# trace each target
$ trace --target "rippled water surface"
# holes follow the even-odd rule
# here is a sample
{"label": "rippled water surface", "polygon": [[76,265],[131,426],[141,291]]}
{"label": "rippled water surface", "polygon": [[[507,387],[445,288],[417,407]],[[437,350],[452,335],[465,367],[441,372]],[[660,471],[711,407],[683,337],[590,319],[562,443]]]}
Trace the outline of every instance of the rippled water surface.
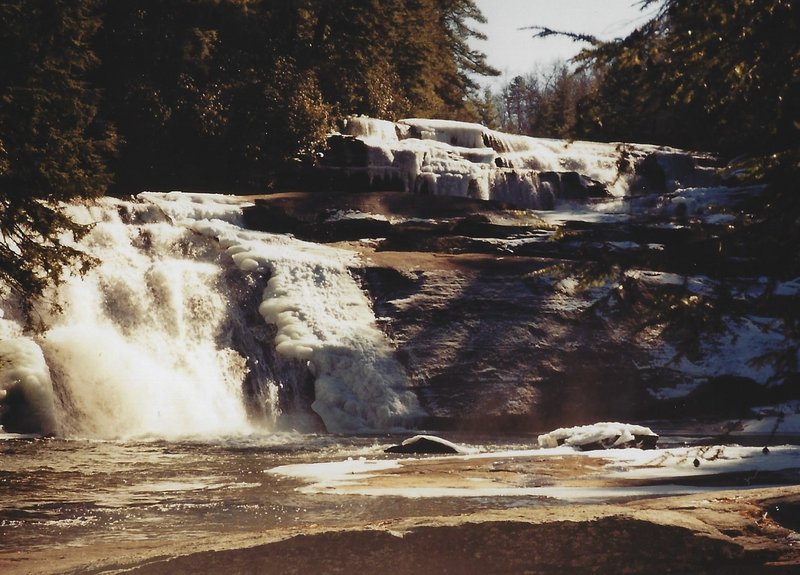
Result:
{"label": "rippled water surface", "polygon": [[306,495],[297,491],[298,481],[268,473],[278,465],[366,456],[381,457],[383,448],[394,439],[367,437],[295,436],[260,437],[210,442],[117,442],[5,437],[0,443],[0,538],[6,551],[22,551],[57,545],[82,546],[101,542],[184,539],[193,535],[235,534],[286,526],[353,524],[403,515],[466,512],[489,505],[481,499],[446,499],[426,501],[421,512],[419,502],[410,499],[333,495]]}

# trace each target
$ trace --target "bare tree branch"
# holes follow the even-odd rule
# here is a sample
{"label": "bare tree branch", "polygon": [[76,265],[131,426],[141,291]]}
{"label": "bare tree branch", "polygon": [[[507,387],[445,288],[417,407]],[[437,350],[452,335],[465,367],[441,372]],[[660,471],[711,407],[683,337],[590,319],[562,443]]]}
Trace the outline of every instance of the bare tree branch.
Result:
{"label": "bare tree branch", "polygon": [[518,28],[520,30],[532,30],[536,31],[532,38],[544,38],[552,36],[560,36],[565,37],[577,42],[586,42],[594,46],[597,46],[601,44],[600,40],[595,36],[587,34],[583,34],[565,31],[555,30],[551,28],[543,26],[530,26]]}

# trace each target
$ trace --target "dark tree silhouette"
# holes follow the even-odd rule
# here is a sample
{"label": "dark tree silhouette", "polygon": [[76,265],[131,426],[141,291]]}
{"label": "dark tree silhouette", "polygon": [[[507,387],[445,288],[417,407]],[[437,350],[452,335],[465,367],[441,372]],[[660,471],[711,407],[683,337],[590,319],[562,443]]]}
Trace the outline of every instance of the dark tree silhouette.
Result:
{"label": "dark tree silhouette", "polygon": [[95,0],[17,0],[0,5],[3,33],[0,37],[0,273],[11,290],[27,295],[40,296],[45,288],[59,279],[63,267],[77,260],[79,268],[85,269],[91,261],[80,252],[64,243],[65,235],[79,240],[89,229],[72,221],[60,208],[60,202],[102,194],[112,179],[106,163],[116,148],[115,134],[98,115],[101,91],[89,82],[90,73],[98,62],[89,44],[101,23]]}

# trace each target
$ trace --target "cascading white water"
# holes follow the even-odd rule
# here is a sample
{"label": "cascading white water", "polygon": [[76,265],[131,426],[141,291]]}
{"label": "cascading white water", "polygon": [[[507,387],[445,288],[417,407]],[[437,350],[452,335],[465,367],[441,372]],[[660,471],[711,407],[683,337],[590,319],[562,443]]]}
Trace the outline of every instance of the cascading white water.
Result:
{"label": "cascading white water", "polygon": [[[36,307],[41,330],[30,334],[15,315],[13,302],[4,302],[5,317],[0,320],[0,404],[5,398],[6,410],[26,408],[39,431],[61,435],[109,438],[140,436],[166,437],[211,436],[250,433],[256,425],[272,425],[279,412],[278,387],[259,348],[275,345],[274,353],[302,366],[302,379],[312,374],[315,380],[314,408],[330,431],[386,430],[421,414],[415,396],[407,389],[408,379],[375,321],[370,303],[348,270],[354,259],[353,253],[298,241],[293,238],[245,230],[238,226],[242,201],[231,197],[175,194],[141,194],[141,203],[106,199],[93,208],[69,207],[75,220],[96,225],[80,246],[101,262],[85,278],[72,274],[47,297],[62,308],[56,313],[47,303]],[[246,332],[259,330],[238,319],[249,311],[240,309],[245,303],[259,309],[261,329],[271,324],[277,331],[273,341]],[[252,289],[264,289],[262,297],[237,299],[229,283],[232,274]],[[253,400],[263,404],[252,410]],[[262,421],[253,421],[254,411]]]}
{"label": "cascading white water", "polygon": [[[99,265],[84,277],[69,272],[63,285],[49,294],[46,302],[36,308],[42,332],[25,341],[37,343],[48,368],[52,398],[37,403],[43,430],[60,434],[108,438],[150,435],[161,437],[241,433],[250,430],[242,392],[242,381],[247,371],[245,358],[232,349],[223,332],[230,304],[220,286],[222,271],[217,247],[205,237],[199,240],[188,230],[172,225],[151,206],[138,206],[109,199],[94,208],[70,207],[73,218],[86,223],[97,222],[80,246],[99,260]],[[40,368],[37,389],[47,389],[46,371]],[[137,222],[128,224],[120,216],[121,212]],[[59,305],[62,311],[52,311],[51,302]]]}

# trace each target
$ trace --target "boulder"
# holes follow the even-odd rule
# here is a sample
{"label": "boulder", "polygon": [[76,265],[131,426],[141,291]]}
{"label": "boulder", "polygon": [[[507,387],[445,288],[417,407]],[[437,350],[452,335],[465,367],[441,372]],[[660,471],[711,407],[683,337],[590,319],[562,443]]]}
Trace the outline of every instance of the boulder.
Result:
{"label": "boulder", "polygon": [[391,446],[384,451],[387,453],[420,454],[457,454],[466,453],[466,450],[444,439],[435,436],[427,435],[417,435],[405,440],[400,444]]}

